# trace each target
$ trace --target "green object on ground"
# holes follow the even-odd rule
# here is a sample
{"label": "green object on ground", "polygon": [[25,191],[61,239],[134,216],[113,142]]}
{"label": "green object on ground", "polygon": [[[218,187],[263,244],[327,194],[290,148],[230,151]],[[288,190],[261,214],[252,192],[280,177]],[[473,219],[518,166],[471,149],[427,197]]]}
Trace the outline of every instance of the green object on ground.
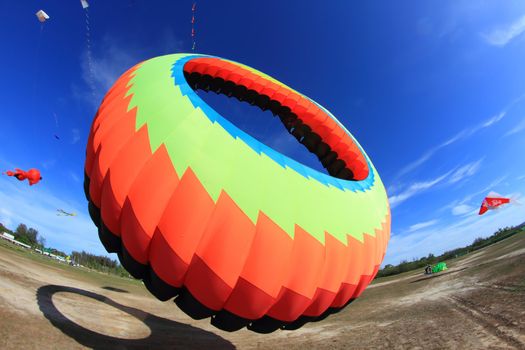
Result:
{"label": "green object on ground", "polygon": [[439,263],[435,265],[432,269],[433,274],[434,273],[437,273],[443,271],[447,269],[447,266],[445,262],[439,262]]}

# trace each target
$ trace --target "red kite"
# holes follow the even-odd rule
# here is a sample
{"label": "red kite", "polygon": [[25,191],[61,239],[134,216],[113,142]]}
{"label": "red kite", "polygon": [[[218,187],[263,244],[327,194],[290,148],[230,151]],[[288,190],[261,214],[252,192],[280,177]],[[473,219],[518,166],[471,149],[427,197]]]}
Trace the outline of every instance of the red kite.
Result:
{"label": "red kite", "polygon": [[479,211],[479,215],[483,215],[485,213],[489,210],[493,210],[496,209],[502,205],[510,203],[510,198],[506,198],[494,192],[490,192],[484,199],[482,203]]}
{"label": "red kite", "polygon": [[16,177],[19,181],[22,181],[27,179],[30,185],[31,186],[38,183],[42,178],[42,177],[39,170],[35,169],[29,169],[28,171],[24,171],[18,168],[14,170],[16,171],[8,171],[4,173],[8,176],[12,176]]}

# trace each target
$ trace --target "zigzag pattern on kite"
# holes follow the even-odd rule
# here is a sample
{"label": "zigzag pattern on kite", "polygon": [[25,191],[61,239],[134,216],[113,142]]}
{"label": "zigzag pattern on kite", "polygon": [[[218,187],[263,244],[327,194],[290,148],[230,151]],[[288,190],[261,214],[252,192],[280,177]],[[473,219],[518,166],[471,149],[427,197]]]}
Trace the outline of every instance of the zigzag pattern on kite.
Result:
{"label": "zigzag pattern on kite", "polygon": [[[148,81],[150,90],[155,84],[149,77],[139,76],[150,61],[146,61],[126,72],[106,95],[93,123],[87,147],[85,188],[93,220],[99,228],[99,235],[107,250],[117,252],[122,263],[135,277],[142,278],[150,291],[163,301],[174,297],[177,304],[193,318],[212,317],[212,323],[222,329],[233,330],[246,326],[255,331],[265,332],[280,328],[294,329],[308,321],[319,320],[340,309],[359,296],[377,272],[385,253],[390,231],[390,216],[386,194],[373,166],[367,167],[375,179],[365,191],[348,191],[320,184],[312,177],[294,177],[317,189],[341,198],[333,204],[334,216],[343,202],[351,208],[354,200],[373,211],[357,226],[356,233],[349,225],[343,234],[331,233],[330,218],[317,217],[318,222],[313,226],[301,218],[300,213],[284,220],[258,204],[253,208],[244,205],[245,201],[219,174],[218,184],[210,184],[199,163],[191,163],[193,154],[185,155],[181,138],[177,148],[168,142],[174,134],[165,123],[163,128],[158,128],[149,118],[164,118],[151,113],[136,87]],[[185,105],[182,99],[178,105],[181,113],[169,122],[182,135],[190,128],[207,119],[191,119],[188,123],[183,119],[202,115],[201,106]],[[203,130],[209,139],[196,138],[192,147],[207,141],[219,148],[211,131]],[[263,167],[271,160],[252,150],[256,160]],[[212,123],[212,130],[226,132],[219,123]],[[188,77],[191,73],[191,66],[182,66],[180,72],[186,71]],[[326,227],[319,233],[311,232],[310,227]],[[342,183],[360,183],[364,181],[338,180]],[[254,187],[254,201],[258,203],[257,191]],[[362,152],[365,161],[359,164],[371,164]],[[296,170],[285,168],[283,174]],[[232,139],[232,143],[238,148],[239,142]],[[179,55],[170,59],[176,62]]]}

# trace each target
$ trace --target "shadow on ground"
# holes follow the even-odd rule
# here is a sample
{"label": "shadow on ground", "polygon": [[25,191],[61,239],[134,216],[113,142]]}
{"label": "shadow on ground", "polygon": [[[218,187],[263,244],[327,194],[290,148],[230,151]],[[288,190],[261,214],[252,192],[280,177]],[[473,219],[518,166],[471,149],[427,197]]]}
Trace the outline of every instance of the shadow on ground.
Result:
{"label": "shadow on ground", "polygon": [[[104,296],[88,291],[72,287],[55,285],[45,285],[38,289],[36,295],[39,308],[44,315],[56,328],[82,345],[95,349],[143,349],[147,348],[156,349],[235,349],[232,343],[210,332],[194,327],[150,314],[138,309],[120,304]],[[62,292],[73,293],[99,301],[137,318],[149,328],[151,333],[148,337],[140,339],[128,339],[109,336],[92,331],[73,322],[60,312],[54,304],[52,299],[54,294]],[[110,318],[100,321],[110,323]]]}
{"label": "shadow on ground", "polygon": [[104,287],[100,287],[103,289],[115,292],[124,293],[130,293],[126,290],[114,287],[108,286],[102,286]]}

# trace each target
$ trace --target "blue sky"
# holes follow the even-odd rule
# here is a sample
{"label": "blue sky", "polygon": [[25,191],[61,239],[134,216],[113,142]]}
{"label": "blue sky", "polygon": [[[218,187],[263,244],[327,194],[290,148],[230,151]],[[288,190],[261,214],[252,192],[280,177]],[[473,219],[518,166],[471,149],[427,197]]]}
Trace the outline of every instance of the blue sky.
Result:
{"label": "blue sky", "polygon": [[[325,106],[353,133],[371,158],[387,188],[393,212],[392,236],[385,263],[393,263],[471,243],[476,237],[489,235],[501,227],[525,222],[525,206],[513,206],[478,217],[477,208],[489,190],[518,197],[525,192],[525,37],[525,2],[452,0],[439,2],[415,1],[373,2],[266,1],[262,3],[242,1],[197,1],[197,52],[220,56],[247,64],[277,78]],[[84,249],[99,254],[105,253],[87,213],[82,187],[85,147],[92,119],[103,95],[119,75],[139,61],[164,54],[191,51],[191,1],[90,0],[88,29],[80,1],[0,1],[0,13],[4,14],[0,27],[2,82],[0,95],[2,130],[0,169],[40,167],[44,180],[37,186],[27,186],[7,177],[0,176],[0,222],[13,229],[21,221],[39,230],[51,246],[67,251]],[[314,158],[300,148],[270,116],[242,103],[202,93],[207,101],[239,125],[272,146],[315,168]],[[52,17],[41,26],[34,13],[42,8]],[[55,216],[56,208],[79,213],[75,218]],[[89,28],[91,43],[90,51],[85,34]]]}

